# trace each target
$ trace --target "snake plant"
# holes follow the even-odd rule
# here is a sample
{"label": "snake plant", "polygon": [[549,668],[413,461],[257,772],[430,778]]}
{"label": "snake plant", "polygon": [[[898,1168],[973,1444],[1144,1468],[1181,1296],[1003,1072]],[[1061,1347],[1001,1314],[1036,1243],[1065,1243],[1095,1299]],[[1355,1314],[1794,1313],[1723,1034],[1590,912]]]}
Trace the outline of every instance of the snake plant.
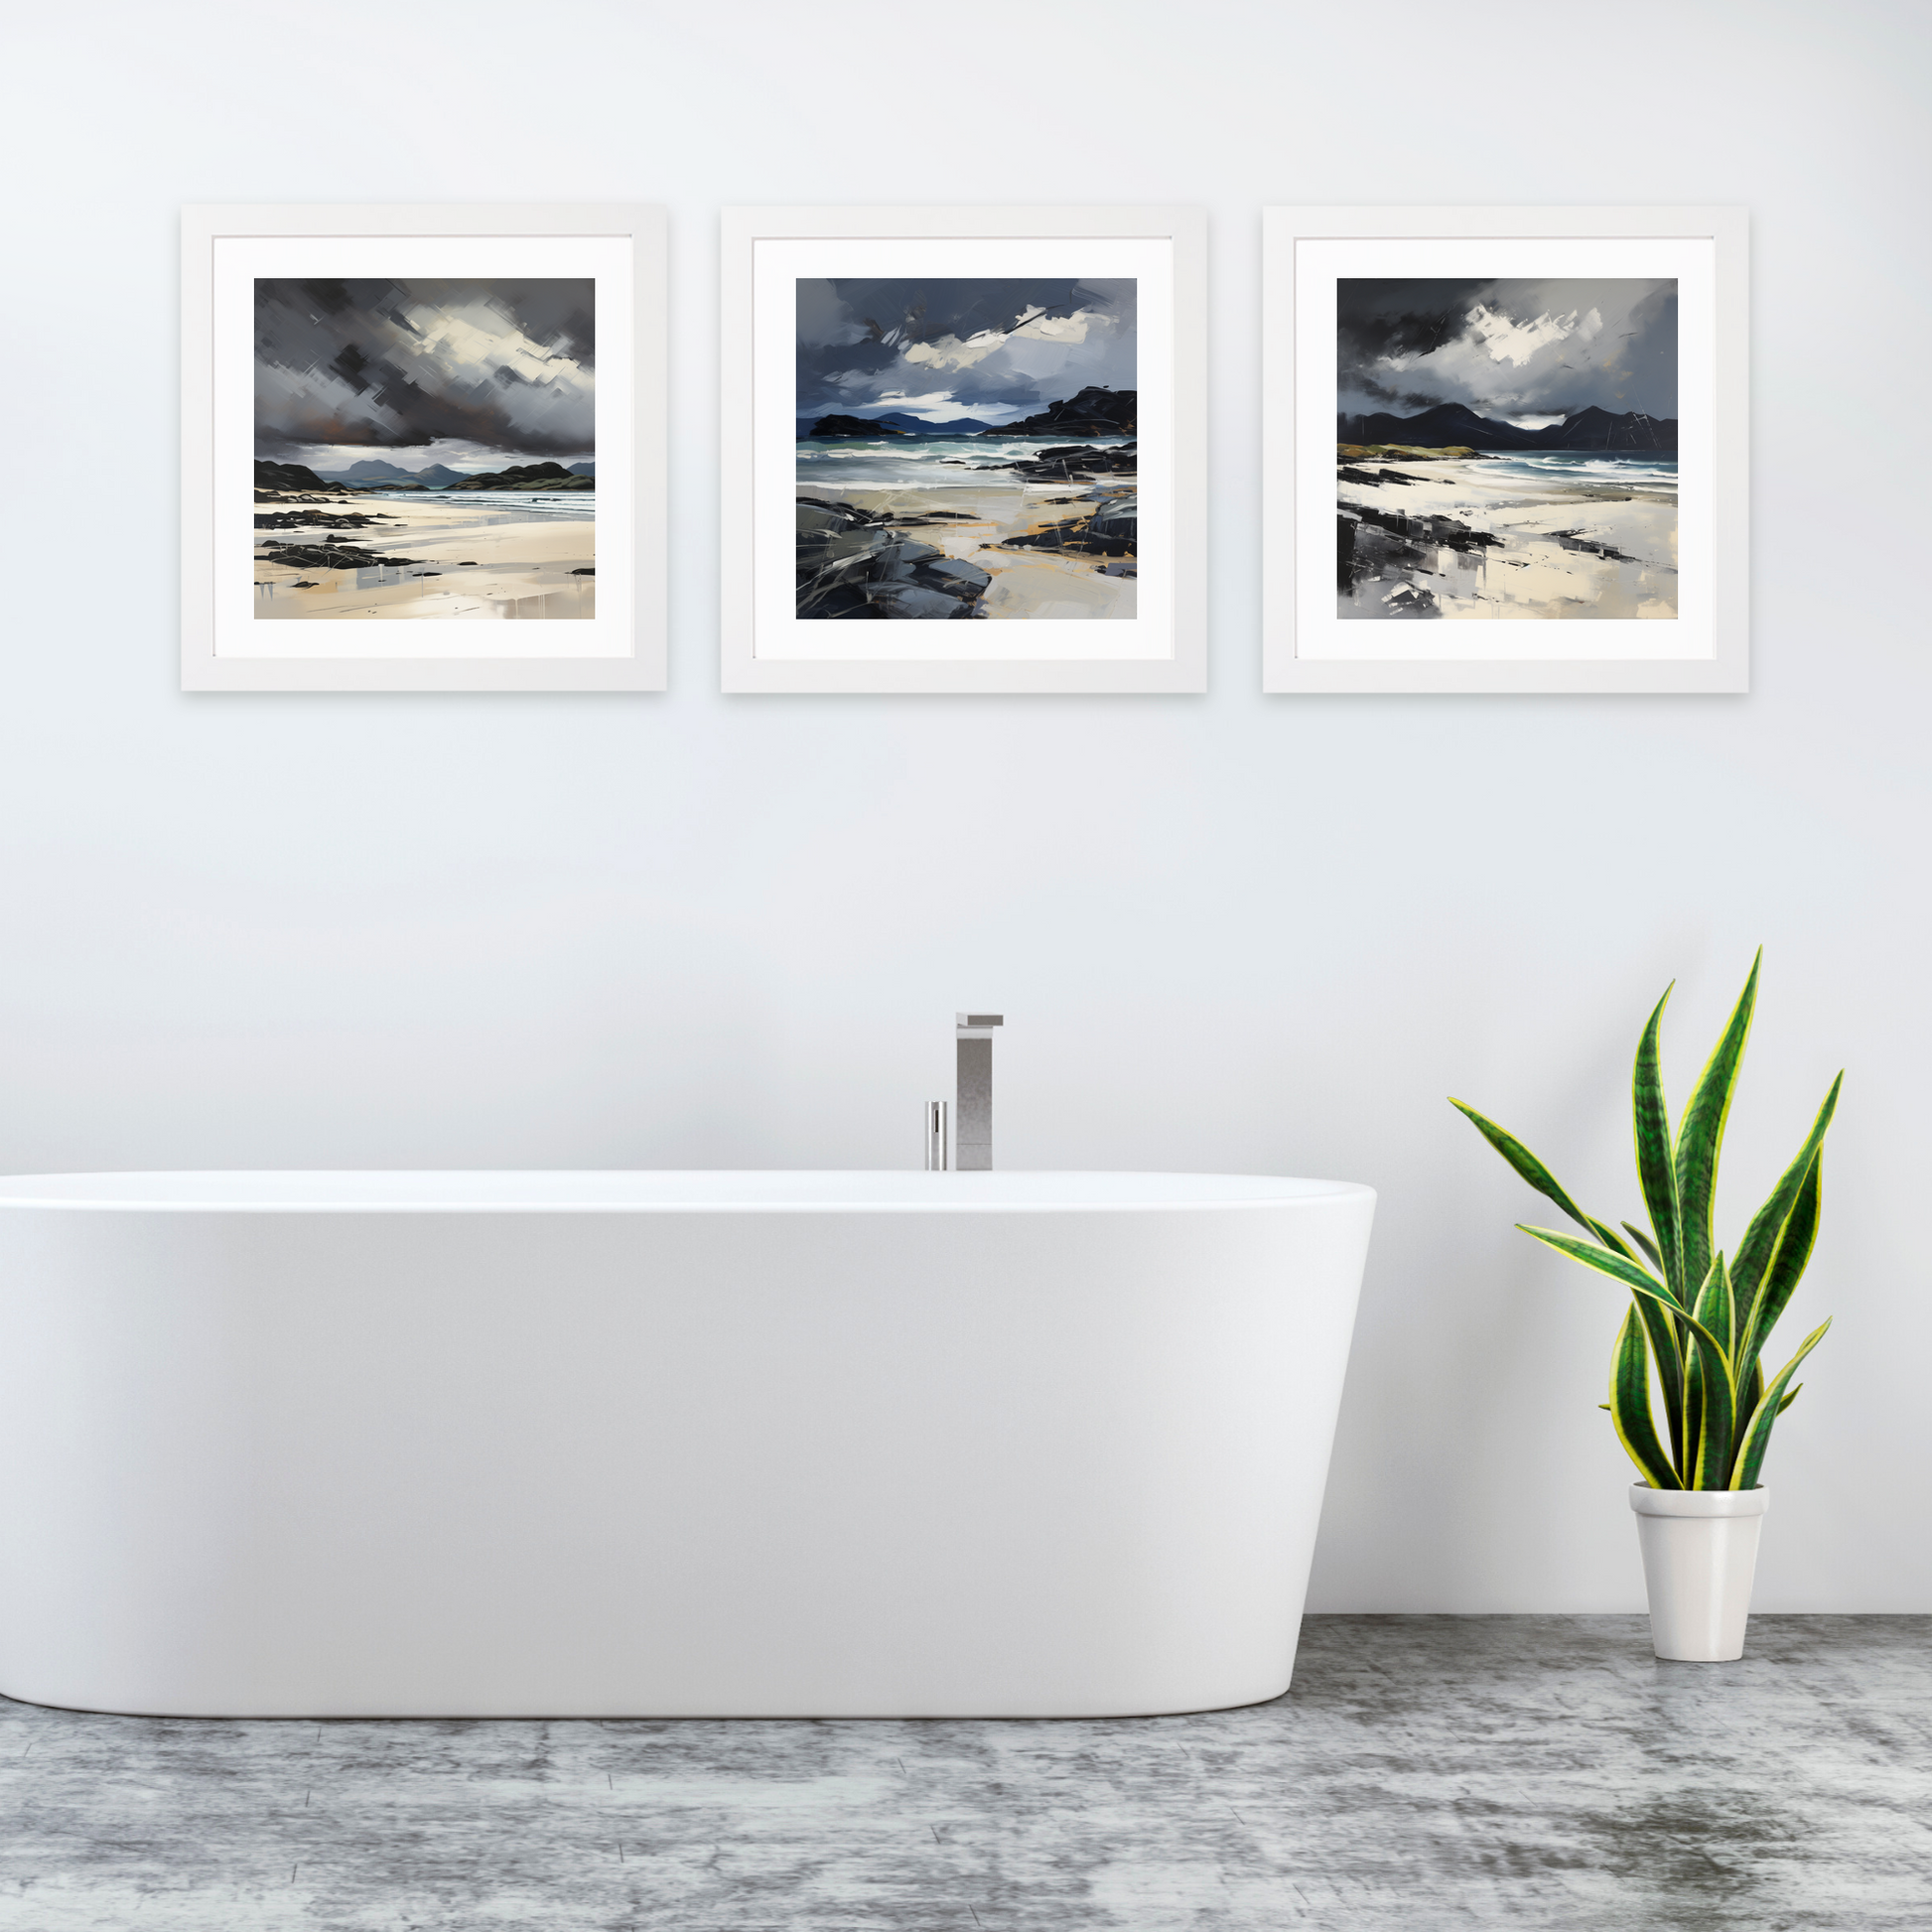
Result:
{"label": "snake plant", "polygon": [[[1749,1224],[1731,1260],[1714,1249],[1713,1206],[1721,1148],[1754,1008],[1762,949],[1672,1137],[1659,1067],[1659,1034],[1670,987],[1649,1017],[1635,1055],[1632,1102],[1636,1166],[1650,1231],[1623,1221],[1621,1234],[1583,1210],[1536,1156],[1516,1138],[1459,1100],[1450,1099],[1523,1179],[1552,1201],[1590,1238],[1518,1223],[1522,1231],[1629,1289],[1632,1303],[1615,1340],[1607,1407],[1617,1434],[1648,1486],[1662,1489],[1745,1489],[1757,1486],[1773,1424],[1799,1393],[1791,1377],[1830,1327],[1829,1319],[1807,1336],[1789,1362],[1766,1384],[1759,1356],[1811,1258],[1820,1216],[1822,1143],[1837,1103],[1844,1073],[1836,1078],[1801,1149]],[[1669,1447],[1659,1437],[1651,1400],[1653,1368],[1662,1397]]]}

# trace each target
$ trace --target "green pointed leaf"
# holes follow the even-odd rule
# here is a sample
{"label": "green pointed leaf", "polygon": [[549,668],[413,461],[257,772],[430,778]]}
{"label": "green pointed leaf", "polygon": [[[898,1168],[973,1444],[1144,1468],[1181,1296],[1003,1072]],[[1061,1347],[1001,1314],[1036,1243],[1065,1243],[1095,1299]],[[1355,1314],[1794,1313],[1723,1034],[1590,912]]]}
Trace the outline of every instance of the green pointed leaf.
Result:
{"label": "green pointed leaf", "polygon": [[1668,988],[1651,1015],[1640,1039],[1633,1070],[1632,1110],[1636,1165],[1655,1239],[1652,1255],[1672,1292],[1682,1301],[1691,1291],[1684,1277],[1677,1180],[1671,1134],[1659,1060],[1659,1026],[1672,989]]}
{"label": "green pointed leaf", "polygon": [[1697,1402],[1697,1422],[1690,1458],[1690,1479],[1687,1486],[1698,1489],[1714,1489],[1725,1487],[1732,1463],[1731,1451],[1736,1432],[1736,1392],[1729,1365],[1702,1328],[1693,1330],[1694,1353],[1687,1370],[1687,1406],[1689,1410],[1693,1383]]}
{"label": "green pointed leaf", "polygon": [[1762,1377],[1757,1365],[1762,1351],[1801,1281],[1815,1244],[1822,1207],[1822,1149],[1814,1158],[1746,1314],[1739,1352],[1740,1365]]}
{"label": "green pointed leaf", "polygon": [[[1686,1330],[1683,1336],[1686,1359],[1683,1428],[1684,1458],[1682,1465],[1687,1481],[1696,1487],[1696,1470],[1703,1430],[1705,1375],[1699,1351]],[[1716,1290],[1718,1275],[1715,1267],[1707,1271],[1698,1294],[1698,1319],[1708,1321],[1712,1311],[1711,1300]],[[1729,1337],[1726,1330],[1724,1338],[1727,1347]]]}
{"label": "green pointed leaf", "polygon": [[1644,1324],[1661,1383],[1669,1436],[1672,1466],[1681,1476],[1688,1466],[1684,1451],[1684,1335],[1669,1310],[1653,1298],[1633,1292],[1632,1303]]}
{"label": "green pointed leaf", "polygon": [[1724,1257],[1721,1253],[1713,1258],[1692,1310],[1693,1314],[1718,1340],[1727,1358],[1733,1354],[1736,1323],[1734,1295]]}
{"label": "green pointed leaf", "polygon": [[1713,1464],[1721,1454],[1727,1463],[1736,1410],[1735,1388],[1725,1351],[1716,1334],[1696,1316],[1681,1309],[1660,1282],[1632,1263],[1568,1235],[1519,1223],[1520,1229],[1564,1254],[1617,1280],[1667,1312],[1689,1337],[1685,1372],[1682,1451],[1686,1487],[1723,1487],[1723,1464]]}
{"label": "green pointed leaf", "polygon": [[1633,1263],[1637,1260],[1637,1253],[1621,1236],[1605,1224],[1589,1216],[1587,1224],[1603,1246]]}
{"label": "green pointed leaf", "polygon": [[1799,1366],[1828,1330],[1832,1322],[1829,1318],[1806,1338],[1794,1356],[1771,1382],[1743,1430],[1739,1432],[1739,1449],[1728,1486],[1734,1489],[1748,1489],[1756,1486],[1774,1422],[1784,1406],[1786,1386]]}
{"label": "green pointed leaf", "polygon": [[1541,1161],[1516,1138],[1461,1101],[1450,1097],[1450,1104],[1465,1116],[1525,1181],[1548,1198],[1579,1225],[1596,1233],[1601,1228],[1571,1197]]}
{"label": "green pointed leaf", "polygon": [[1822,1140],[1832,1117],[1843,1078],[1841,1073],[1829,1093],[1806,1143],[1748,1228],[1740,1254],[1737,1290],[1746,1311],[1745,1344],[1754,1351],[1760,1349],[1802,1277],[1816,1239],[1822,1187]]}
{"label": "green pointed leaf", "polygon": [[1656,1434],[1650,1403],[1649,1347],[1636,1306],[1627,1311],[1613,1354],[1609,1405],[1616,1434],[1647,1482],[1653,1488],[1674,1489],[1683,1487]]}
{"label": "green pointed leaf", "polygon": [[1671,1441],[1671,1463],[1680,1472],[1688,1467],[1684,1413],[1685,1313],[1663,1283],[1645,1271],[1630,1254],[1593,1248],[1570,1235],[1520,1224],[1523,1230],[1568,1256],[1610,1276],[1631,1290],[1656,1360],[1665,1395],[1665,1408]]}
{"label": "green pointed leaf", "polygon": [[1690,1294],[1692,1283],[1702,1283],[1708,1271],[1713,1248],[1712,1215],[1722,1142],[1750,1026],[1761,965],[1761,946],[1741,994],[1693,1091],[1680,1125],[1675,1154],[1681,1256],[1681,1293]]}
{"label": "green pointed leaf", "polygon": [[1689,1466],[1693,1488],[1723,1487],[1729,1471],[1736,1415],[1736,1382],[1729,1361],[1735,1327],[1735,1301],[1723,1254],[1714,1257],[1693,1312],[1702,1332],[1715,1340],[1717,1360],[1703,1341],[1695,1342],[1687,1368],[1686,1439],[1693,1446]]}
{"label": "green pointed leaf", "polygon": [[1689,1313],[1664,1284],[1629,1257],[1591,1246],[1568,1234],[1518,1223],[1519,1229],[1569,1257],[1609,1276],[1637,1292],[1654,1297],[1680,1316]]}
{"label": "green pointed leaf", "polygon": [[[1662,1285],[1635,1265],[1565,1234],[1521,1224],[1521,1230],[1563,1253],[1620,1281],[1659,1310],[1676,1328],[1681,1328],[1688,1338],[1680,1445],[1685,1487],[1714,1486],[1695,1479],[1704,1465],[1702,1432],[1691,1428],[1693,1374],[1696,1370],[1700,1420],[1708,1409],[1714,1429],[1721,1428],[1727,1453],[1735,1409],[1735,1393],[1726,1356],[1716,1335],[1698,1319],[1681,1310]],[[1660,1344],[1659,1362],[1670,1359]]]}
{"label": "green pointed leaf", "polygon": [[1825,1096],[1807,1138],[1750,1223],[1738,1249],[1736,1270],[1741,1295],[1753,1290],[1778,1241],[1833,1119],[1845,1076],[1841,1069]]}
{"label": "green pointed leaf", "polygon": [[1776,1414],[1781,1415],[1795,1401],[1803,1386],[1799,1384],[1787,1391],[1777,1405]]}
{"label": "green pointed leaf", "polygon": [[1630,1222],[1626,1221],[1621,1224],[1655,1271],[1662,1273],[1662,1262],[1660,1253],[1650,1236]]}

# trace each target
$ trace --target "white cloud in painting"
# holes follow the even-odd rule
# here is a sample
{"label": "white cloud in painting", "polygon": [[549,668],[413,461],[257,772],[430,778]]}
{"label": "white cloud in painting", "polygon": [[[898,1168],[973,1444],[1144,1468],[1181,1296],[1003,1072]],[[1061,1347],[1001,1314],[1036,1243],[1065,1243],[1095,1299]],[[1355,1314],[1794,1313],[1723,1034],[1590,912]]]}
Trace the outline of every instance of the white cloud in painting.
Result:
{"label": "white cloud in painting", "polygon": [[1593,309],[1581,318],[1575,311],[1561,318],[1546,313],[1526,322],[1513,322],[1509,317],[1478,304],[1467,316],[1470,336],[1497,361],[1507,361],[1520,368],[1540,350],[1575,335],[1587,341],[1601,331],[1600,315]]}
{"label": "white cloud in painting", "polygon": [[[950,335],[933,342],[904,344],[901,352],[905,361],[942,371],[970,367],[1002,348],[1010,338],[1002,332],[983,331],[963,341]],[[894,330],[881,339],[884,345],[891,346],[901,340],[899,332]]]}
{"label": "white cloud in painting", "polygon": [[1338,285],[1338,405],[1343,413],[1389,410],[1405,415],[1443,403],[1459,403],[1533,429],[1593,404],[1613,413],[1635,409],[1669,417],[1676,411],[1676,284],[1630,277],[1540,282],[1474,281],[1344,282]]}
{"label": "white cloud in painting", "polygon": [[814,281],[801,278],[797,285],[797,404],[800,417],[827,411],[901,410],[935,423],[966,415],[994,424],[1009,422],[1089,387],[1136,388],[1136,282],[1124,279],[973,278]]}
{"label": "white cloud in painting", "polygon": [[908,343],[903,349],[904,360],[941,370],[964,369],[1004,352],[1011,367],[1035,376],[1056,372],[1068,362],[1070,351],[1085,345],[1094,333],[1117,331],[1120,325],[1111,317],[1085,310],[1060,318],[1036,310],[1009,331],[982,330],[964,341],[950,335],[931,342]]}
{"label": "white cloud in painting", "polygon": [[261,280],[256,283],[255,430],[258,456],[314,449],[404,450],[419,453],[439,444],[529,455],[592,455],[595,446],[594,292],[589,279],[513,281]]}
{"label": "white cloud in painting", "polygon": [[1519,321],[1478,302],[1464,316],[1465,332],[1441,347],[1424,354],[1399,354],[1377,358],[1376,366],[1393,377],[1434,380],[1503,406],[1527,401],[1535,394],[1542,377],[1554,369],[1570,365],[1562,350],[1570,342],[1590,343],[1601,333],[1602,321],[1597,309],[1559,316],[1546,312]]}

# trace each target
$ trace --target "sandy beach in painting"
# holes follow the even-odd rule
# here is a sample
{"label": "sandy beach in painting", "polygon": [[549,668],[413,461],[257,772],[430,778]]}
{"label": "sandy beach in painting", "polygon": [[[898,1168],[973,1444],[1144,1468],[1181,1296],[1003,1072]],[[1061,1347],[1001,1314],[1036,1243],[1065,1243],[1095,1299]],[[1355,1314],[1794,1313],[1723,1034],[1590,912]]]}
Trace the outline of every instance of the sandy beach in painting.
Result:
{"label": "sandy beach in painting", "polygon": [[[816,481],[797,485],[801,615],[807,615],[814,596],[836,597],[854,570],[862,571],[875,604],[889,588],[904,614],[1003,619],[1132,618],[1136,611],[1136,566],[1133,543],[1136,490],[1133,473],[1115,471],[1102,481],[1064,480],[1049,483],[987,480],[958,485],[842,486],[834,495]],[[998,458],[981,451],[975,461],[990,469]]]}
{"label": "sandy beach in painting", "polygon": [[1580,453],[1442,460],[1420,450],[1393,453],[1343,444],[1338,461],[1338,614],[1345,619],[1674,619],[1677,615],[1678,520],[1674,458]]}
{"label": "sandy beach in painting", "polygon": [[256,492],[255,618],[260,619],[588,619],[595,616],[595,526],[588,495],[558,500],[568,506],[553,511],[514,496],[477,492],[432,498],[347,491],[323,495]]}

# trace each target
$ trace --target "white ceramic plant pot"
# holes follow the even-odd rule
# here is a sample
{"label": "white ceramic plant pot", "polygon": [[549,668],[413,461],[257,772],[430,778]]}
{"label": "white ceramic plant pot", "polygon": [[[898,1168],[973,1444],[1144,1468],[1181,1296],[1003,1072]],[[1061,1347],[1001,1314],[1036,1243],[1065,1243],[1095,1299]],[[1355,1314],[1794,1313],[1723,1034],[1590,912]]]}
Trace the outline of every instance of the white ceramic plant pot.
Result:
{"label": "white ceramic plant pot", "polygon": [[1768,1506],[1768,1491],[1762,1487],[1738,1491],[1662,1490],[1634,1483],[1629,1502],[1636,1513],[1647,1587],[1654,1652],[1661,1659],[1689,1661],[1729,1661],[1741,1658],[1762,1518]]}

